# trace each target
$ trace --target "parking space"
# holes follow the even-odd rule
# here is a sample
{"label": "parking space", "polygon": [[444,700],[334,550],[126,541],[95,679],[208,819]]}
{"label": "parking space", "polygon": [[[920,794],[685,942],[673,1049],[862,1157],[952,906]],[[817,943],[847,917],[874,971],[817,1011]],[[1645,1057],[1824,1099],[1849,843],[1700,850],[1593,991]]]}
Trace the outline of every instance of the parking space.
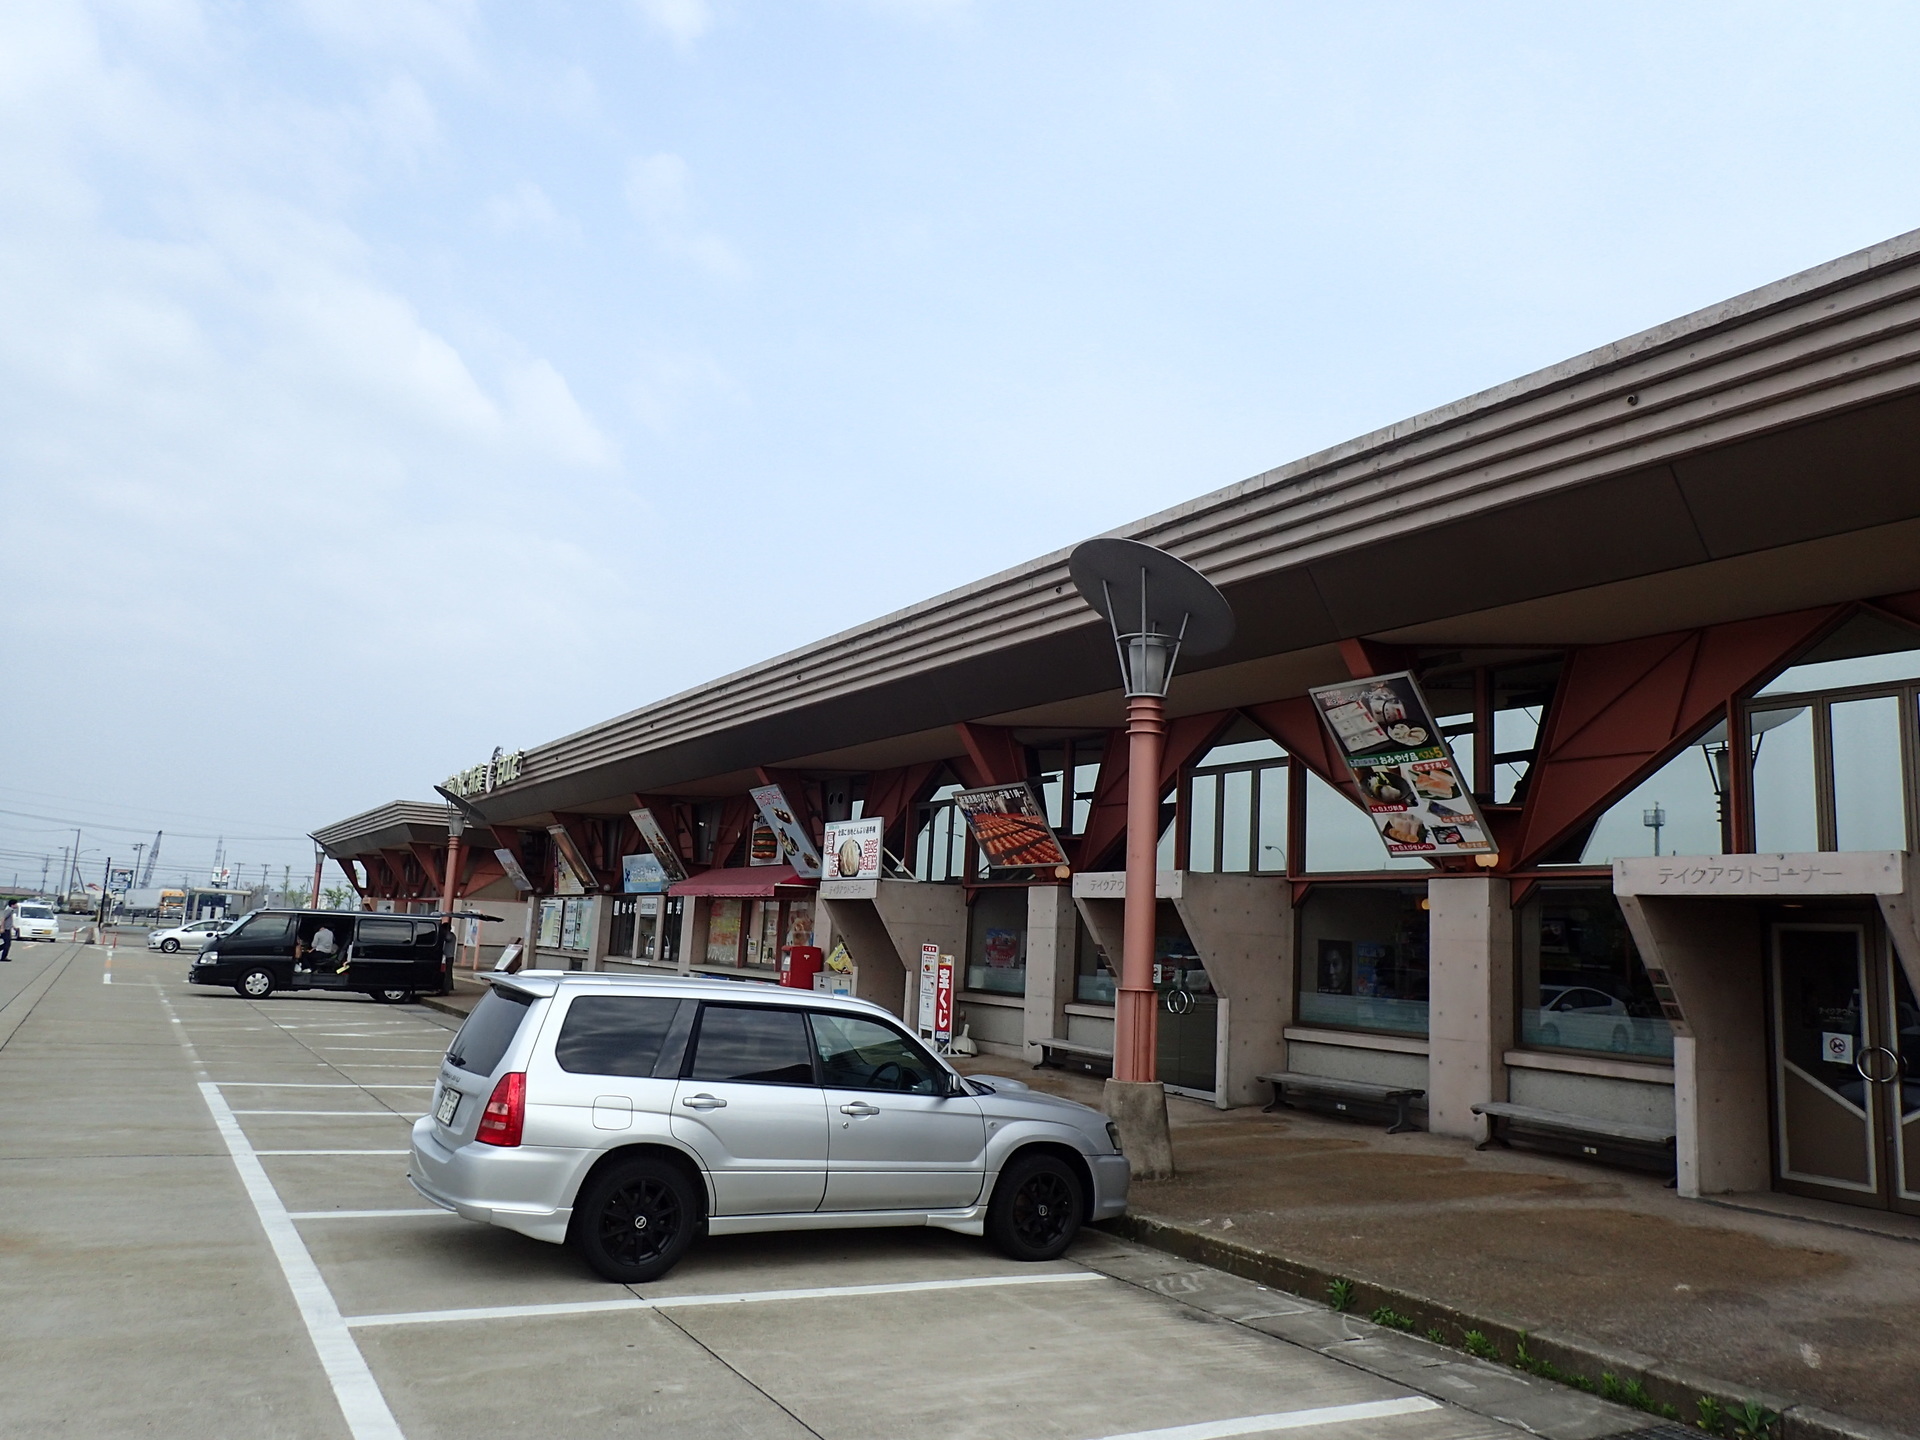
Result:
{"label": "parking space", "polygon": [[[705,1242],[662,1282],[625,1288],[599,1281],[569,1251],[432,1209],[405,1181],[407,1126],[424,1110],[452,1022],[420,1007],[383,1007],[359,997],[277,997],[260,1003],[185,985],[179,960],[119,952],[112,987],[100,986],[104,954],[80,948],[0,1050],[0,1085],[36,1096],[0,1153],[16,1204],[0,1222],[0,1285],[9,1314],[31,1316],[20,1365],[0,1379],[0,1410],[38,1432],[394,1437],[679,1434],[890,1440],[896,1436],[1199,1439],[1306,1428],[1377,1440],[1469,1440],[1521,1433],[1406,1382],[1287,1338],[1303,1319],[1355,1325],[1299,1300],[1093,1234],[1053,1264],[1017,1266],[975,1239],[922,1230],[743,1236]],[[1604,1419],[1557,1440],[1613,1434]]]}

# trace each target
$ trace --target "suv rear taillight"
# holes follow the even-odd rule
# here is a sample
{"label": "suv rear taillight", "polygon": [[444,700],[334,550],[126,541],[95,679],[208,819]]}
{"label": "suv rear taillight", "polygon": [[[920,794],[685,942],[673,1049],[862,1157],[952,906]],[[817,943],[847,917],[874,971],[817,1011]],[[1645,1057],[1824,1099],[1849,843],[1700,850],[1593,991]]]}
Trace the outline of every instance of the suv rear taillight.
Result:
{"label": "suv rear taillight", "polygon": [[480,1118],[475,1138],[480,1142],[503,1147],[516,1147],[521,1144],[525,1112],[525,1072],[511,1072],[502,1076],[494,1088]]}

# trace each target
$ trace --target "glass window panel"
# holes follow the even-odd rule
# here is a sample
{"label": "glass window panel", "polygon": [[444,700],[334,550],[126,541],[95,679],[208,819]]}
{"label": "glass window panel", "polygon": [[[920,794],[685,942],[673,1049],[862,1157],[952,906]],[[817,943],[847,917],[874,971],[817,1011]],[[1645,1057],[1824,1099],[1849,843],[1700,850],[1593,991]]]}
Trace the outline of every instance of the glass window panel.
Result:
{"label": "glass window panel", "polygon": [[1243,769],[1229,772],[1221,777],[1222,849],[1219,868],[1224,872],[1245,873],[1253,868],[1253,803],[1254,775],[1252,771]]}
{"label": "glass window panel", "polygon": [[1900,699],[1894,695],[1833,703],[1830,712],[1837,849],[1844,850],[1906,849],[1905,789],[1900,740]]}
{"label": "glass window panel", "polygon": [[1894,652],[1861,656],[1793,666],[1756,693],[1762,696],[1792,694],[1920,678],[1920,648]]}
{"label": "glass window panel", "polygon": [[1426,896],[1425,886],[1317,887],[1300,910],[1299,1015],[1300,1024],[1426,1034],[1428,1027],[1428,913],[1420,907]]}
{"label": "glass window panel", "polygon": [[1494,754],[1531,750],[1536,746],[1541,709],[1537,707],[1516,707],[1493,712]]}
{"label": "glass window panel", "polygon": [[1531,898],[1516,918],[1516,940],[1519,948],[1521,1041],[1525,1046],[1671,1059],[1673,1052],[1673,1033],[1639,957],[1615,897],[1607,888],[1562,889],[1550,886]]}
{"label": "glass window panel", "polygon": [[1396,870],[1430,871],[1431,866],[1417,857],[1388,855],[1384,843],[1369,817],[1341,792],[1311,772],[1307,773],[1306,811],[1307,830],[1305,862],[1308,869],[1321,872]]}
{"label": "glass window panel", "polygon": [[1024,995],[1026,986],[1027,898],[1025,887],[988,889],[978,892],[969,914],[969,947],[964,988],[984,992]]}
{"label": "glass window panel", "polygon": [[1288,771],[1280,766],[1264,768],[1259,772],[1256,869],[1268,872],[1284,871],[1286,867],[1287,795]]}
{"label": "glass window panel", "polygon": [[1057,830],[1062,828],[1062,809],[1064,798],[1064,783],[1062,773],[1056,770],[1043,773],[1040,786],[1043,808],[1049,824]]}
{"label": "glass window panel", "polygon": [[1644,823],[1648,812],[1658,807],[1666,819],[1658,834],[1659,854],[1707,855],[1723,853],[1719,803],[1713,784],[1713,772],[1700,746],[1690,746],[1604,813],[1592,830],[1577,863],[1603,864],[1617,858],[1655,855],[1656,832]]}
{"label": "glass window panel", "polygon": [[1476,781],[1474,765],[1475,738],[1471,730],[1463,733],[1446,737],[1452,755],[1461,775],[1471,789]]}
{"label": "glass window panel", "polygon": [[812,1085],[814,1074],[810,1038],[801,1012],[758,1007],[707,1006],[701,1015],[695,1056],[689,1071],[689,1079],[729,1082]]}
{"label": "glass window panel", "polygon": [[1190,781],[1190,802],[1188,856],[1189,869],[1209,873],[1216,869],[1219,776],[1210,774],[1197,774]]}
{"label": "glass window panel", "polygon": [[1199,761],[1196,768],[1207,768],[1286,758],[1286,753],[1280,745],[1267,737],[1216,746]]}
{"label": "glass window panel", "polygon": [[918,1046],[888,1025],[855,1016],[814,1012],[809,1016],[826,1086],[833,1088],[933,1095],[945,1092],[938,1065]]}
{"label": "glass window panel", "polygon": [[556,1061],[566,1072],[629,1077],[678,1076],[687,1027],[678,1026],[678,1043],[666,1055],[667,1043],[683,1013],[689,1022],[695,1002],[655,996],[577,996],[569,1006],[555,1045]]}
{"label": "glass window panel", "polygon": [[[1808,706],[1791,710],[1789,719],[1755,737],[1752,763],[1755,847],[1760,853],[1791,853],[1815,851],[1818,847],[1815,792],[1813,712]],[[1780,712],[1754,712],[1754,725],[1757,730],[1764,714],[1771,722]]]}
{"label": "glass window panel", "polygon": [[1156,848],[1156,868],[1163,870],[1171,870],[1175,868],[1176,851],[1175,842],[1175,822],[1169,821],[1164,827]]}
{"label": "glass window panel", "polygon": [[1084,920],[1077,920],[1075,998],[1081,1003],[1114,1005],[1117,980],[1114,967],[1105,951],[1098,946]]}

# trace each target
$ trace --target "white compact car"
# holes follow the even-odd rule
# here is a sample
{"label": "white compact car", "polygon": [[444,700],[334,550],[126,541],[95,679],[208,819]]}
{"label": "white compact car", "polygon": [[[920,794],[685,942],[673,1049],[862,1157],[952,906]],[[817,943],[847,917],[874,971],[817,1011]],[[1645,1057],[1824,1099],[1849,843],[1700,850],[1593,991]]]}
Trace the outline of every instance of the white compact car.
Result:
{"label": "white compact car", "polygon": [[197,951],[224,932],[232,922],[225,919],[206,919],[171,928],[150,932],[147,941],[147,948],[171,954],[184,949]]}
{"label": "white compact car", "polygon": [[18,905],[16,912],[16,938],[23,940],[58,940],[58,926],[56,913],[52,906],[46,902],[24,901]]}
{"label": "white compact car", "polygon": [[678,1261],[697,1234],[923,1225],[986,1237],[1014,1259],[1043,1262],[1061,1255],[1084,1223],[1124,1212],[1131,1171],[1112,1124],[1096,1110],[998,1077],[963,1077],[929,1052],[884,1009],[852,998],[725,981],[536,971],[496,978],[449,1047],[429,1111],[412,1128],[410,1180],[426,1199],[466,1217],[576,1248],[598,1274],[625,1285],[659,1278]]}

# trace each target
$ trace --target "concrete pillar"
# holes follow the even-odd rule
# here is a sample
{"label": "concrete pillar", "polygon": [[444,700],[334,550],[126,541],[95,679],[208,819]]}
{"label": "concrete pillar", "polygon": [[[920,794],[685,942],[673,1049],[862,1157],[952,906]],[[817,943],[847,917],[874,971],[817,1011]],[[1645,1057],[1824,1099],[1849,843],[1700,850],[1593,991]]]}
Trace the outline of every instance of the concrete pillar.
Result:
{"label": "concrete pillar", "polygon": [[690,974],[694,965],[703,963],[707,934],[708,902],[701,897],[688,896],[684,898],[680,932],[679,973]]}
{"label": "concrete pillar", "polygon": [[1070,892],[1065,885],[1035,885],[1027,890],[1027,964],[1023,1040],[1030,1051],[1041,1040],[1066,1036],[1066,1005],[1074,995],[1078,918]]}
{"label": "concrete pillar", "polygon": [[1429,880],[1430,928],[1428,1125],[1432,1133],[1483,1139],[1486,1122],[1471,1111],[1474,1104],[1507,1099],[1507,1074],[1503,1054],[1514,1044],[1514,943],[1509,881],[1485,876],[1445,876]]}
{"label": "concrete pillar", "polygon": [[932,942],[964,966],[967,913],[963,886],[910,881],[881,880],[873,900],[820,900],[835,937],[846,945],[857,972],[856,996],[874,1002],[912,1024],[917,1013],[920,946]]}
{"label": "concrete pillar", "polygon": [[1757,908],[1750,902],[1621,894],[1619,902],[1651,978],[1670,987],[1682,1015],[1675,1021],[1675,1108],[1678,1190],[1687,1197],[1767,1189],[1770,1183],[1771,1161],[1763,936]]}
{"label": "concrete pillar", "polygon": [[587,935],[587,958],[585,968],[590,971],[602,971],[608,949],[612,915],[612,895],[596,894],[590,899]]}
{"label": "concrete pillar", "polygon": [[1175,890],[1174,904],[1219,997],[1216,1061],[1216,1103],[1220,1108],[1266,1102],[1272,1092],[1255,1077],[1286,1068],[1285,1027],[1291,1015],[1295,981],[1295,950],[1290,887],[1284,877],[1185,872]]}

